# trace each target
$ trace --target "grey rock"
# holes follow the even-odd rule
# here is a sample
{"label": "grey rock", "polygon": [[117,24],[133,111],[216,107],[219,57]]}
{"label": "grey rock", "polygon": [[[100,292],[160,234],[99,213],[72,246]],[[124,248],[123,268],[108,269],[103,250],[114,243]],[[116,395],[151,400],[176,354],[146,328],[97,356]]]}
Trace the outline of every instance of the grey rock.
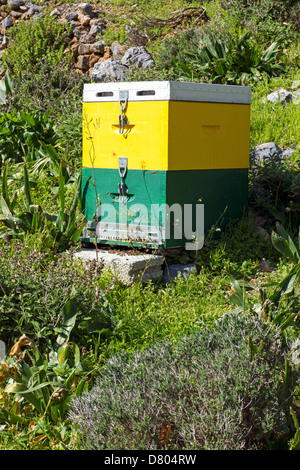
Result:
{"label": "grey rock", "polygon": [[88,3],[80,3],[78,6],[79,10],[85,15],[87,15],[91,18],[93,18],[95,16],[94,13],[92,6]]}
{"label": "grey rock", "polygon": [[268,142],[270,143],[263,143],[258,145],[253,149],[251,149],[250,154],[250,159],[254,162],[260,164],[264,164],[271,161],[280,161],[282,156],[282,152],[280,148],[277,144],[273,142]]}
{"label": "grey rock", "polygon": [[90,49],[92,53],[100,54],[104,54],[104,48],[105,44],[104,41],[98,41],[92,44],[91,43]]}
{"label": "grey rock", "polygon": [[281,88],[277,90],[268,95],[266,99],[271,102],[273,103],[282,102],[287,102],[291,101],[292,97],[292,93],[282,88]]}
{"label": "grey rock", "polygon": [[193,273],[197,274],[197,271],[196,266],[192,263],[190,263],[185,265],[179,264],[174,264],[169,266],[164,269],[163,274],[163,282],[167,283],[170,282],[175,279],[179,275],[183,276],[185,278],[189,275]]}
{"label": "grey rock", "polygon": [[6,49],[9,45],[9,38],[6,36],[4,36],[0,35],[1,44],[0,45],[0,50],[2,50]]}
{"label": "grey rock", "polygon": [[83,43],[79,45],[78,50],[78,54],[82,55],[86,55],[90,54],[91,50],[91,45],[89,44],[85,44]]}
{"label": "grey rock", "polygon": [[96,251],[93,249],[82,249],[75,252],[75,257],[82,260],[83,263],[88,263],[91,261],[100,263],[105,268],[109,268],[115,277],[125,284],[131,284],[135,282],[147,282],[150,280],[162,278],[162,272],[163,256],[150,254],[135,254],[121,255],[113,252],[111,253],[105,250],[98,249],[98,256],[96,255]]}
{"label": "grey rock", "polygon": [[24,5],[24,0],[8,0],[7,4],[10,9],[11,7],[11,10],[17,10],[15,11],[19,10],[20,7]]}
{"label": "grey rock", "polygon": [[10,15],[8,15],[1,23],[1,27],[5,29],[6,29],[13,26],[14,23]]}
{"label": "grey rock", "polygon": [[132,47],[127,50],[124,55],[121,61],[122,64],[128,66],[128,67],[133,65],[144,68],[144,69],[155,66],[155,63],[150,53],[148,53],[148,52],[144,46],[138,46],[136,47]]}
{"label": "grey rock", "polygon": [[62,9],[58,8],[55,8],[55,9],[51,11],[50,16],[51,17],[58,17],[62,16]]}
{"label": "grey rock", "polygon": [[87,71],[89,68],[89,56],[87,55],[81,55],[80,57],[79,55],[76,65],[77,68],[83,71]]}
{"label": "grey rock", "polygon": [[122,65],[120,61],[115,60],[111,58],[104,61],[96,63],[93,69],[92,73],[91,78],[94,82],[117,81],[121,81],[125,79],[128,74],[128,69],[126,66]]}
{"label": "grey rock", "polygon": [[83,43],[91,43],[93,42],[95,38],[89,34],[85,34],[83,33],[79,38],[80,42]]}
{"label": "grey rock", "polygon": [[68,21],[77,21],[78,17],[78,12],[68,12],[65,17]]}
{"label": "grey rock", "polygon": [[290,148],[285,148],[287,149],[283,150],[281,156],[282,154],[282,157],[290,158],[295,151],[294,149]]}
{"label": "grey rock", "polygon": [[81,38],[81,36],[85,35],[85,29],[80,26],[73,28],[73,35],[79,39]]}
{"label": "grey rock", "polygon": [[42,8],[41,7],[37,5],[34,5],[30,7],[27,12],[28,17],[33,17],[34,15],[39,14],[42,10]]}
{"label": "grey rock", "polygon": [[95,35],[100,34],[105,30],[105,26],[103,25],[93,25],[90,27],[90,31],[89,34],[93,36],[97,36]]}

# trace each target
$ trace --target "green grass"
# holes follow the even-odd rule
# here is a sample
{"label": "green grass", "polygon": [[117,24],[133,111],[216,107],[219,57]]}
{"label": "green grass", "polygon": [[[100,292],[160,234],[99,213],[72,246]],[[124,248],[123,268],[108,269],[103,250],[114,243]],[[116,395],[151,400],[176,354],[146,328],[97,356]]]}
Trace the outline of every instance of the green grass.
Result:
{"label": "green grass", "polygon": [[253,146],[265,142],[276,142],[278,146],[299,148],[300,142],[300,111],[298,106],[291,102],[287,103],[272,103],[265,100],[266,96],[277,89],[291,87],[293,81],[299,80],[300,75],[294,74],[289,77],[282,77],[277,79],[273,79],[270,83],[260,83],[252,88],[251,121],[250,144]]}

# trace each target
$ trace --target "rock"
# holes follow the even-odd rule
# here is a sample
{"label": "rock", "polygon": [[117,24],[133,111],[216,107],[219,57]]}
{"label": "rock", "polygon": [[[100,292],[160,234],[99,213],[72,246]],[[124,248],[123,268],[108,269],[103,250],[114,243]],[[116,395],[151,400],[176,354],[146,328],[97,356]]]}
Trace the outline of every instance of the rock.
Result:
{"label": "rock", "polygon": [[[98,252],[98,262],[104,266],[104,269],[109,269],[123,284],[131,284],[135,282],[147,282],[150,280],[162,278],[162,272],[163,256],[150,254],[125,254],[123,255],[99,249]],[[86,263],[91,261],[95,262],[97,258],[95,249],[80,249],[75,252],[74,256]]]}
{"label": "rock", "polygon": [[89,68],[89,55],[79,55],[77,60],[76,67],[78,69],[84,72],[88,70]]}
{"label": "rock", "polygon": [[1,23],[1,28],[6,29],[7,29],[13,26],[14,24],[14,22],[11,16],[9,14]]}
{"label": "rock", "polygon": [[81,55],[86,55],[90,54],[91,50],[89,49],[91,49],[91,45],[89,44],[80,44],[78,47],[78,54]]}
{"label": "rock", "polygon": [[78,50],[79,46],[78,43],[75,43],[71,45],[70,49],[73,55],[74,59],[78,59],[77,58],[79,54],[78,55]]}
{"label": "rock", "polygon": [[93,36],[96,36],[97,34],[101,34],[105,28],[104,29],[102,25],[93,25],[90,27],[90,31],[89,34]]}
{"label": "rock", "polygon": [[271,142],[269,143],[263,143],[256,146],[255,149],[251,149],[250,153],[250,157],[252,161],[254,161],[259,164],[263,164],[269,161],[279,160],[280,162],[282,154],[280,147],[276,144],[277,143]]}
{"label": "rock", "polygon": [[121,44],[117,42],[115,42],[111,44],[111,48],[113,56],[113,58],[118,60],[122,58],[125,54],[126,50],[124,46]]}
{"label": "rock", "polygon": [[139,46],[135,47],[131,47],[126,51],[124,56],[121,61],[122,64],[127,66],[128,67],[132,65],[135,65],[141,67],[145,69],[150,67],[154,67],[155,63],[152,57],[148,52],[144,46]]}
{"label": "rock", "polygon": [[76,38],[80,39],[82,35],[85,35],[86,34],[86,30],[82,26],[78,26],[73,29],[73,34]]}
{"label": "rock", "polygon": [[179,264],[177,264],[171,265],[165,268],[163,272],[163,280],[165,283],[170,282],[176,278],[179,274],[185,278],[189,275],[193,273],[197,273],[197,270],[195,265],[191,263],[185,265]]}
{"label": "rock", "polygon": [[89,34],[82,34],[79,39],[81,43],[93,43],[94,39],[94,37]]}
{"label": "rock", "polygon": [[78,20],[82,26],[88,26],[90,23],[90,18],[91,20],[90,16],[86,15],[82,14],[84,13],[78,12]]}
{"label": "rock", "polygon": [[58,8],[55,8],[55,9],[51,11],[50,16],[51,17],[55,17],[53,16],[60,17],[62,16],[62,9]]}
{"label": "rock", "polygon": [[273,103],[282,102],[287,102],[291,101],[292,97],[292,93],[282,88],[281,88],[277,90],[268,95],[266,99],[271,102]]}
{"label": "rock", "polygon": [[92,6],[88,3],[82,3],[78,5],[79,10],[84,14],[84,15],[89,16],[90,19],[94,17],[95,16],[94,13]]}
{"label": "rock", "polygon": [[90,51],[93,53],[102,55],[104,54],[104,50],[105,44],[103,41],[98,41],[90,45]]}
{"label": "rock", "polygon": [[89,69],[91,69],[99,60],[99,55],[94,54],[90,54],[89,57]]}
{"label": "rock", "polygon": [[90,20],[90,25],[93,26],[99,26],[102,30],[106,29],[107,25],[106,20],[103,18],[95,18]]}
{"label": "rock", "polygon": [[24,5],[24,1],[22,0],[8,0],[7,4],[10,9],[13,10],[19,10],[20,7]]}
{"label": "rock", "polygon": [[78,12],[68,12],[65,17],[66,19],[67,20],[71,22],[72,21],[77,21],[78,17]]}
{"label": "rock", "polygon": [[282,151],[282,157],[290,158],[295,151],[294,149],[290,148],[286,148],[286,149]]}
{"label": "rock", "polygon": [[7,36],[3,36],[2,38],[1,36],[2,41],[0,45],[0,50],[2,50],[6,49],[9,45],[9,38]]}
{"label": "rock", "polygon": [[37,14],[39,14],[42,10],[42,8],[41,7],[37,5],[34,5],[30,7],[27,12],[27,16],[31,18],[32,17]]}
{"label": "rock", "polygon": [[23,15],[24,14],[20,11],[16,11],[12,10],[10,13],[11,16],[16,20],[22,17]]}
{"label": "rock", "polygon": [[300,80],[296,80],[295,82],[294,80],[291,87],[292,91],[292,102],[295,104],[299,104],[300,102]]}
{"label": "rock", "polygon": [[128,68],[120,63],[121,62],[111,58],[104,61],[96,63],[92,71],[91,79],[95,82],[99,82],[112,81],[110,80],[117,81],[123,81],[128,74]]}

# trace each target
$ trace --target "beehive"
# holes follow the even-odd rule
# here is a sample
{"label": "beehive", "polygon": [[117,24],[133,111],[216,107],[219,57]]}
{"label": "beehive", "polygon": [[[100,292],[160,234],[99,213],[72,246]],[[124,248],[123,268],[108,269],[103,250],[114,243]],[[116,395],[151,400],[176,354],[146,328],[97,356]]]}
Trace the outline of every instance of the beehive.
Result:
{"label": "beehive", "polygon": [[204,234],[224,215],[224,221],[238,217],[247,205],[251,91],[250,87],[165,81],[159,82],[128,82],[85,84],[83,96],[83,132],[82,193],[83,209],[88,221],[87,226],[82,235],[82,241],[94,241],[96,236],[98,243],[145,245],[152,247],[161,246],[165,248],[186,246],[187,241],[191,241],[192,227],[185,231],[184,225],[191,215],[196,216],[199,205],[204,208]]}

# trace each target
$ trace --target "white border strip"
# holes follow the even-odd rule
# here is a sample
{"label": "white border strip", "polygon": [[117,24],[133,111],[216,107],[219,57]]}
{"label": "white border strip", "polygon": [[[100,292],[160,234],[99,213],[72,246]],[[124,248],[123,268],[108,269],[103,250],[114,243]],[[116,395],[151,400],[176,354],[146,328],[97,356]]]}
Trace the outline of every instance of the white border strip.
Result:
{"label": "white border strip", "polygon": [[146,81],[142,82],[120,82],[84,84],[83,97],[83,102],[119,102],[119,90],[128,90],[129,96],[129,101],[183,101],[206,102],[247,104],[251,104],[251,88],[244,86],[228,85],[206,84],[201,83],[162,81],[157,82],[151,81]]}

